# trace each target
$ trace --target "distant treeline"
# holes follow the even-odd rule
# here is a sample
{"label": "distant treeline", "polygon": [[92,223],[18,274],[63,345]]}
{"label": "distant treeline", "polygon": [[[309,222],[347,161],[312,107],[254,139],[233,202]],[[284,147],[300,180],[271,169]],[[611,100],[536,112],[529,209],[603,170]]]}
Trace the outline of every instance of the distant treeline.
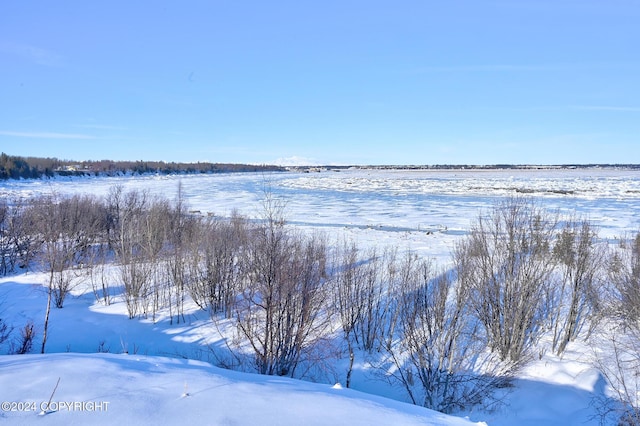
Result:
{"label": "distant treeline", "polygon": [[289,167],[292,169],[308,172],[309,171],[320,171],[325,169],[336,170],[342,170],[356,168],[363,169],[386,170],[524,170],[583,169],[592,169],[596,168],[607,169],[625,169],[640,170],[640,164],[611,164],[604,163],[600,164],[551,164],[547,165],[539,164],[490,164],[486,165],[460,164],[444,164],[422,165],[337,165],[315,166],[301,166]]}
{"label": "distant treeline", "polygon": [[55,158],[23,157],[0,153],[0,179],[30,179],[46,177],[61,176],[105,175],[159,173],[163,174],[184,173],[192,174],[202,173],[242,172],[265,171],[285,171],[282,167],[270,165],[254,165],[199,162],[195,163],[183,163],[156,161],[115,161],[109,160],[85,161],[62,160]]}

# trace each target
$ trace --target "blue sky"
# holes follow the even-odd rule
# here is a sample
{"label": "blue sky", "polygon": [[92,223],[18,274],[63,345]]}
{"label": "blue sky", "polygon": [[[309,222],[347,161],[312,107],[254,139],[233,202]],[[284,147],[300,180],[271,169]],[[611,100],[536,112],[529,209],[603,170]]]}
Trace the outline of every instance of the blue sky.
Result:
{"label": "blue sky", "polygon": [[24,0],[0,3],[0,150],[13,155],[87,159],[340,164],[640,163],[640,2],[634,0],[373,1],[171,1],[48,2]]}

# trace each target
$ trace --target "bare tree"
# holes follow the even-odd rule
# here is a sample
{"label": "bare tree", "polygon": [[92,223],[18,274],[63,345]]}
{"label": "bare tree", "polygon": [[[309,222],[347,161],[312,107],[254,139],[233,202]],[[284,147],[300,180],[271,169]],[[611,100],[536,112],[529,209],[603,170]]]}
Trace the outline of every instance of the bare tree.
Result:
{"label": "bare tree", "polygon": [[65,297],[71,289],[71,283],[74,276],[73,269],[78,251],[77,242],[73,236],[67,232],[71,224],[67,223],[66,213],[61,207],[60,200],[54,196],[41,196],[32,201],[31,207],[37,220],[36,224],[37,234],[42,240],[41,264],[44,270],[48,272],[49,277],[47,285],[47,304],[45,315],[41,352],[44,353],[48,335],[48,328],[51,305],[53,300],[57,308],[62,308]]}
{"label": "bare tree", "polygon": [[10,352],[12,354],[26,354],[30,352],[32,348],[34,339],[36,335],[34,322],[28,321],[20,330],[20,335],[17,341],[13,343]]}
{"label": "bare tree", "polygon": [[548,311],[545,296],[554,267],[551,251],[558,220],[528,200],[520,198],[514,198],[500,203],[486,216],[481,215],[473,226],[469,235],[457,247],[454,260],[460,282],[469,288],[475,314],[483,325],[491,350],[497,352],[502,360],[508,360],[514,363],[519,362],[540,336]]}
{"label": "bare tree", "polygon": [[[146,277],[137,297],[138,305],[145,317],[151,312],[154,322],[158,310],[163,307],[168,307],[172,322],[174,313],[174,283],[170,268],[166,265],[169,254],[172,250],[169,241],[173,218],[171,202],[167,199],[154,197],[148,201],[148,206],[140,214],[138,236],[140,245],[138,269],[146,271]],[[179,304],[181,300],[175,300],[175,304]]]}
{"label": "bare tree", "polygon": [[12,200],[4,199],[0,200],[0,275],[5,275],[14,271],[17,266],[21,268],[28,268],[31,261],[39,248],[39,239],[36,231],[35,222],[35,216],[27,203],[21,199],[17,198]]}
{"label": "bare tree", "polygon": [[385,350],[393,368],[387,368],[385,372],[402,385],[413,403],[442,412],[449,412],[470,407],[492,397],[491,392],[509,380],[509,367],[486,352],[486,343],[478,331],[480,325],[470,312],[469,287],[454,283],[453,272],[438,272],[430,261],[408,254],[398,265],[399,274],[405,278],[399,290],[399,324],[394,333],[394,344]]}
{"label": "bare tree", "polygon": [[12,244],[10,236],[10,222],[9,218],[11,214],[11,210],[7,200],[3,198],[4,199],[0,199],[0,275],[5,275],[11,271],[12,271],[15,265],[16,251]]}
{"label": "bare tree", "polygon": [[558,234],[553,251],[554,255],[559,262],[560,273],[560,283],[551,289],[555,293],[553,297],[557,306],[551,316],[554,330],[553,348],[559,356],[563,353],[568,343],[574,340],[586,322],[590,320],[592,315],[597,314],[600,295],[596,286],[599,274],[602,269],[605,253],[604,247],[597,244],[597,234],[593,227],[587,219],[578,221],[569,220]]}
{"label": "bare tree", "polygon": [[335,251],[336,255],[332,263],[334,269],[331,274],[331,283],[333,290],[332,298],[333,302],[332,310],[339,315],[340,323],[349,356],[349,366],[346,377],[346,387],[350,387],[355,353],[355,349],[359,344],[356,328],[363,314],[364,306],[360,297],[364,280],[361,271],[358,247],[353,242],[349,245],[345,243]]}
{"label": "bare tree", "polygon": [[142,236],[145,227],[144,214],[147,208],[147,193],[136,191],[124,193],[121,188],[115,187],[109,195],[109,202],[111,213],[112,242],[114,246],[115,256],[119,264],[120,276],[124,286],[123,294],[129,318],[133,318],[138,314],[146,294],[152,274],[151,268],[143,245]]}
{"label": "bare tree", "polygon": [[640,329],[640,232],[631,239],[621,239],[619,248],[613,252],[610,261],[609,272],[609,276],[612,283],[613,316],[617,318],[627,327]]}
{"label": "bare tree", "polygon": [[605,323],[606,329],[605,337],[596,344],[602,349],[597,353],[597,365],[617,395],[620,405],[612,410],[618,414],[618,425],[635,425],[640,424],[640,232],[632,238],[621,239],[619,246],[615,248],[611,255],[609,263],[609,277],[611,284],[608,294],[608,319]]}
{"label": "bare tree", "polygon": [[90,194],[77,194],[70,197],[60,199],[58,207],[62,218],[61,222],[62,226],[61,230],[66,238],[70,239],[75,249],[75,256],[74,260],[75,264],[81,267],[91,255],[94,245],[104,241],[108,227],[106,211],[105,206],[102,201]]}
{"label": "bare tree", "polygon": [[248,225],[245,219],[234,213],[229,221],[211,218],[199,224],[198,233],[193,237],[199,244],[192,244],[190,256],[190,293],[194,301],[203,309],[210,309],[212,316],[222,311],[226,318],[231,318],[236,297],[239,292],[239,287],[242,274],[242,265],[243,251],[246,247]]}
{"label": "bare tree", "polygon": [[166,270],[170,287],[173,291],[169,301],[170,321],[173,322],[173,313],[172,308],[175,303],[175,314],[177,322],[184,321],[184,301],[187,295],[190,279],[187,257],[190,251],[188,246],[193,244],[199,230],[197,218],[188,214],[188,208],[185,201],[181,183],[180,182],[175,202],[171,206],[168,216],[165,218],[167,231]]}
{"label": "bare tree", "polygon": [[0,345],[1,345],[8,340],[13,330],[13,327],[9,326],[1,317],[0,319]]}
{"label": "bare tree", "polygon": [[73,279],[79,275],[74,269],[83,266],[85,261],[91,256],[92,245],[97,239],[104,228],[101,215],[102,207],[96,199],[87,195],[75,195],[65,198],[53,195],[39,197],[33,200],[31,207],[32,215],[37,218],[34,229],[42,242],[41,263],[50,276],[49,285],[57,308],[62,308],[66,297],[72,289]]}
{"label": "bare tree", "polygon": [[362,282],[359,287],[361,291],[357,296],[359,300],[361,316],[355,325],[355,332],[358,336],[358,341],[361,342],[362,348],[370,352],[377,348],[380,341],[380,337],[382,330],[382,323],[384,319],[382,315],[384,308],[385,283],[380,280],[382,263],[381,258],[377,253],[376,249],[372,249],[369,254],[366,262],[360,263]]}
{"label": "bare tree", "polygon": [[388,351],[393,344],[396,328],[400,320],[399,302],[401,290],[411,278],[402,264],[414,256],[407,252],[407,258],[402,261],[398,260],[398,249],[394,247],[385,248],[380,253],[375,247],[362,253],[354,243],[343,243],[341,247],[335,250],[330,283],[332,290],[332,310],[339,315],[340,324],[350,361],[345,385],[350,386],[352,369],[357,347],[370,353],[383,349]]}
{"label": "bare tree", "polygon": [[253,229],[248,240],[249,246],[245,257],[246,279],[240,298],[234,305],[234,314],[237,331],[247,340],[253,351],[257,371],[262,374],[294,376],[299,365],[312,350],[314,344],[321,335],[326,322],[322,315],[326,300],[324,288],[326,261],[326,243],[318,237],[304,238],[287,230],[284,224],[282,205],[278,200],[268,199],[265,203],[265,214],[263,223]]}
{"label": "bare tree", "polygon": [[396,264],[397,248],[385,248],[380,254],[376,248],[372,248],[366,253],[366,257],[358,262],[358,273],[352,276],[359,281],[352,283],[356,286],[348,291],[353,291],[356,312],[358,317],[354,324],[354,331],[357,342],[361,348],[369,352],[377,350],[382,346],[389,346],[392,338],[392,332],[397,320],[395,307],[396,301]]}
{"label": "bare tree", "polygon": [[88,277],[91,284],[96,301],[102,302],[106,306],[110,305],[112,301],[111,287],[110,284],[113,278],[109,272],[107,267],[109,260],[109,252],[106,245],[100,245],[95,249],[87,259],[87,266],[86,268]]}
{"label": "bare tree", "polygon": [[13,241],[13,245],[17,252],[17,261],[19,267],[28,270],[40,250],[42,241],[37,231],[38,215],[36,210],[30,201],[24,200],[15,200],[14,205],[13,214],[11,218],[11,232],[10,236]]}

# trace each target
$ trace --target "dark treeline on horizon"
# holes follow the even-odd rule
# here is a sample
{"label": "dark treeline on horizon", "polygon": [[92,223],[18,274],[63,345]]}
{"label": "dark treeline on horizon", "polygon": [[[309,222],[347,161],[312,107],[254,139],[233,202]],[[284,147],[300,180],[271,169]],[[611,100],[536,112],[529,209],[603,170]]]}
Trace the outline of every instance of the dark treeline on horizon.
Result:
{"label": "dark treeline on horizon", "polygon": [[506,164],[484,165],[459,164],[411,165],[341,165],[309,166],[293,166],[289,167],[265,164],[261,165],[234,163],[219,163],[201,162],[191,163],[137,160],[139,161],[89,160],[79,161],[54,158],[12,156],[2,152],[0,156],[0,180],[15,179],[34,179],[58,176],[118,175],[131,174],[147,174],[151,173],[170,174],[180,173],[189,174],[246,172],[267,171],[318,171],[322,169],[342,170],[352,168],[374,169],[431,170],[462,169],[474,170],[531,169],[574,169],[597,168],[620,168],[640,170],[640,164],[552,164],[546,165],[524,164]]}
{"label": "dark treeline on horizon", "polygon": [[62,160],[55,158],[25,157],[8,155],[3,152],[0,156],[0,180],[15,179],[35,179],[45,177],[66,176],[104,175],[160,173],[164,174],[179,173],[187,173],[191,174],[200,173],[245,172],[264,171],[284,171],[284,168],[273,165],[258,165],[202,162],[192,163],[183,163],[156,161],[114,161],[110,160],[86,161]]}

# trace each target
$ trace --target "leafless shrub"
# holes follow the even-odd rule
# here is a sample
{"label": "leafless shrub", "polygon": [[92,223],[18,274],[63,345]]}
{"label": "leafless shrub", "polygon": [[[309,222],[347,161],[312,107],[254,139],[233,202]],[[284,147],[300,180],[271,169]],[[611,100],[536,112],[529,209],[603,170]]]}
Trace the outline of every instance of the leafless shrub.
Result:
{"label": "leafless shrub", "polygon": [[311,352],[314,344],[322,336],[326,322],[323,313],[326,299],[324,290],[326,254],[326,245],[323,239],[314,236],[306,238],[285,229],[281,206],[276,200],[268,199],[265,205],[264,222],[253,229],[248,240],[248,248],[245,258],[246,277],[239,299],[233,306],[233,314],[238,332],[249,344],[253,352],[257,371],[262,374],[295,376],[297,369]]}
{"label": "leafless shrub", "polygon": [[587,219],[577,221],[573,220],[567,221],[558,235],[553,249],[553,253],[558,262],[560,281],[557,285],[550,286],[551,296],[555,306],[549,314],[553,329],[553,348],[559,356],[563,353],[568,343],[576,338],[583,326],[598,315],[599,309],[600,292],[597,286],[605,257],[605,247],[597,242],[597,234],[593,227]]}
{"label": "leafless shrub", "polygon": [[110,305],[112,301],[111,288],[110,284],[113,278],[109,272],[107,267],[110,257],[110,255],[106,245],[102,244],[92,250],[86,261],[86,270],[88,278],[91,284],[96,301],[102,302],[106,306]]}
{"label": "leafless shrub", "polygon": [[191,258],[195,259],[196,265],[200,258],[200,251],[203,246],[203,232],[207,227],[203,219],[190,214],[183,193],[181,184],[179,184],[176,199],[170,204],[168,212],[164,216],[166,232],[166,241],[163,253],[165,272],[168,282],[168,304],[171,323],[175,318],[177,322],[184,321],[184,302],[192,287],[192,282],[198,279],[198,275],[193,267],[194,263]]}
{"label": "leafless shrub", "polygon": [[46,308],[41,352],[44,353],[47,339],[49,317],[52,300],[57,308],[62,308],[67,294],[71,291],[74,275],[73,268],[76,264],[77,258],[82,251],[82,239],[78,237],[82,231],[73,221],[73,217],[68,210],[68,204],[55,195],[42,196],[32,199],[29,207],[34,226],[33,231],[39,237],[41,244],[40,263],[49,276],[47,286],[47,304]]}
{"label": "leafless shrub", "polygon": [[27,203],[21,199],[2,199],[0,202],[0,275],[4,275],[14,272],[16,267],[27,268],[39,247],[39,241],[35,231],[33,210],[29,209]]}
{"label": "leafless shrub", "polygon": [[113,215],[112,222],[115,226],[113,230],[113,241],[115,256],[119,264],[120,276],[124,289],[123,294],[129,317],[134,318],[140,309],[141,299],[145,296],[151,275],[151,271],[144,248],[141,235],[144,229],[144,221],[143,216],[147,207],[147,194],[136,191],[123,193],[121,188],[115,188],[111,190],[109,201]]}
{"label": "leafless shrub", "polygon": [[5,275],[9,272],[12,271],[15,265],[15,257],[16,251],[12,244],[10,236],[10,222],[9,218],[11,209],[6,199],[0,199],[0,275]]}
{"label": "leafless shrub", "polygon": [[608,317],[606,330],[602,332],[603,338],[597,344],[598,350],[596,360],[598,367],[617,396],[621,404],[613,410],[618,416],[618,425],[633,425],[640,424],[640,232],[632,238],[620,240],[620,245],[613,250],[609,263],[609,276],[611,284],[608,294]]}
{"label": "leafless shrub", "polygon": [[607,329],[597,341],[596,352],[596,366],[608,384],[617,401],[613,403],[610,399],[600,398],[598,408],[601,413],[603,423],[608,419],[614,418],[618,425],[640,425],[640,333],[638,329],[630,329],[614,322],[607,322]]}
{"label": "leafless shrub", "polygon": [[612,285],[612,315],[621,320],[626,327],[640,329],[640,232],[630,239],[621,239],[619,248],[613,252],[609,264],[609,274]]}
{"label": "leafless shrub", "polygon": [[358,337],[357,341],[361,342],[362,348],[368,351],[374,350],[379,342],[383,319],[380,314],[383,310],[385,288],[384,284],[379,278],[381,274],[381,263],[380,259],[377,255],[376,250],[372,249],[368,255],[367,260],[360,265],[362,283],[357,286],[360,290],[356,297],[359,305],[360,316],[355,325],[355,332]]}
{"label": "leafless shrub", "polygon": [[189,289],[193,300],[203,309],[210,309],[212,316],[222,311],[226,318],[231,318],[236,297],[239,292],[239,285],[241,280],[243,251],[246,245],[248,226],[246,220],[235,213],[229,221],[211,218],[201,223],[198,233],[194,240],[199,243],[191,245],[190,262],[189,266],[191,278]]}
{"label": "leafless shrub", "polygon": [[26,354],[30,352],[32,348],[34,339],[36,334],[34,324],[31,320],[20,329],[20,334],[19,338],[12,346],[10,353],[15,354]]}
{"label": "leafless shrub", "polygon": [[8,340],[13,330],[13,327],[9,326],[1,317],[0,319],[0,345],[1,345]]}
{"label": "leafless shrub", "polygon": [[72,288],[75,267],[83,265],[85,260],[90,256],[91,246],[103,229],[101,221],[101,207],[98,201],[89,195],[75,195],[68,198],[51,195],[39,197],[31,201],[30,212],[35,219],[33,232],[37,234],[42,242],[41,263],[50,276],[48,288],[51,289],[56,308],[62,308],[66,297]]}
{"label": "leafless shrub", "polygon": [[105,340],[101,340],[98,345],[97,349],[97,353],[110,353],[110,346],[107,346],[107,344]]}
{"label": "leafless shrub", "polygon": [[551,253],[557,221],[553,216],[537,207],[530,201],[520,198],[513,198],[498,204],[488,216],[480,216],[472,228],[469,236],[456,247],[454,260],[460,284],[468,289],[475,315],[482,324],[491,349],[497,353],[501,359],[516,363],[520,362],[539,337],[548,312],[545,300],[546,289],[554,268]]}
{"label": "leafless shrub", "polygon": [[402,385],[413,403],[442,412],[451,412],[469,407],[491,399],[494,390],[508,381],[509,365],[501,362],[486,351],[486,343],[478,333],[480,325],[469,311],[469,288],[455,283],[451,272],[438,272],[431,262],[408,253],[398,266],[399,274],[405,278],[399,289],[399,325],[396,331],[394,344],[385,349],[391,366],[385,373]]}
{"label": "leafless shrub", "polygon": [[331,284],[333,291],[332,297],[333,305],[331,309],[339,315],[339,321],[343,334],[343,338],[346,343],[349,360],[349,366],[346,377],[346,387],[350,387],[353,365],[355,357],[355,350],[359,345],[358,334],[356,330],[357,325],[363,316],[364,305],[360,296],[364,281],[360,267],[359,250],[353,242],[349,244],[345,243],[334,251],[335,256],[332,262]]}
{"label": "leafless shrub", "polygon": [[393,344],[395,331],[400,320],[399,300],[400,290],[406,284],[408,277],[405,270],[399,267],[398,248],[385,248],[379,252],[375,247],[362,252],[355,243],[342,242],[334,251],[329,282],[331,290],[331,311],[338,315],[340,328],[349,358],[346,381],[347,388],[351,383],[351,375],[357,348],[372,354],[382,350],[388,350]]}

